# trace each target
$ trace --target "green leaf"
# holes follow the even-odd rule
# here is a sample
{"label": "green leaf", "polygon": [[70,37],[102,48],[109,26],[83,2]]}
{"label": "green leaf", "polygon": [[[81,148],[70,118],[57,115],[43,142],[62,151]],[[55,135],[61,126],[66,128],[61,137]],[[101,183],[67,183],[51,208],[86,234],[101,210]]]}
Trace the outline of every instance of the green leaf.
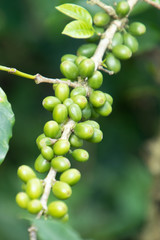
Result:
{"label": "green leaf", "polygon": [[35,220],[33,224],[38,229],[37,233],[40,240],[63,240],[61,239],[70,240],[82,240],[82,239],[70,226],[65,223],[65,224],[58,221],[52,220],[47,220],[41,219],[39,220]]}
{"label": "green leaf", "polygon": [[12,128],[14,124],[15,118],[14,120],[14,115],[12,111],[11,106],[7,99],[7,97],[3,90],[0,87],[0,164],[2,163],[8,151],[9,147],[9,140],[12,136]]}
{"label": "green leaf", "polygon": [[74,38],[81,38],[79,39],[87,38],[91,37],[94,33],[94,32],[93,28],[88,26],[89,25],[84,22],[80,20],[76,20],[74,21],[73,21],[68,24],[67,24],[62,33],[63,34],[67,35]]}
{"label": "green leaf", "polygon": [[90,26],[92,25],[92,18],[88,11],[84,8],[74,4],[63,4],[55,8],[57,9],[61,12],[75,19],[84,21],[85,22]]}

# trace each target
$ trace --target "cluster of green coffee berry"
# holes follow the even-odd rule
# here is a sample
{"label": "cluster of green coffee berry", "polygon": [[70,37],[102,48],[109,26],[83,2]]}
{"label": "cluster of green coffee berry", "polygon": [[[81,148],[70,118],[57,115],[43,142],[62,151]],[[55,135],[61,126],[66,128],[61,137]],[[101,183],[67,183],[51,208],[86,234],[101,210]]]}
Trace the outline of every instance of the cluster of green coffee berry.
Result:
{"label": "cluster of green coffee berry", "polygon": [[[109,70],[114,72],[115,73],[119,72],[121,68],[121,64],[120,60],[124,60],[129,59],[132,55],[133,53],[137,52],[139,45],[136,36],[140,36],[144,34],[146,32],[146,28],[145,25],[139,22],[134,22],[129,25],[126,26],[118,32],[116,32],[114,36],[110,45],[109,49],[104,57],[103,62],[104,66]],[[103,39],[103,34],[105,30],[108,26],[111,20],[110,16],[105,12],[97,12],[93,17],[93,18],[95,33],[92,37],[87,40],[88,41],[93,43],[87,43],[80,46],[77,52],[77,55],[81,55],[85,56],[89,58],[93,55],[97,47],[97,44],[92,42],[97,42],[100,38],[101,36]],[[127,1],[122,1],[116,4],[116,12],[119,18],[123,18],[128,14],[130,9]]]}
{"label": "cluster of green coffee berry", "polygon": [[[89,156],[88,152],[81,148],[84,140],[94,143],[98,143],[103,139],[103,134],[98,123],[92,119],[102,116],[107,116],[111,113],[113,100],[110,95],[99,90],[103,82],[103,76],[101,72],[95,69],[95,63],[90,57],[93,55],[97,45],[92,43],[81,45],[77,52],[77,55],[69,54],[64,55],[61,59],[60,70],[65,78],[62,78],[60,83],[53,84],[53,89],[56,95],[46,97],[42,103],[43,107],[52,113],[52,120],[45,123],[42,134],[36,140],[37,145],[41,153],[35,161],[34,167],[37,172],[42,173],[46,173],[52,169],[56,172],[61,173],[58,180],[53,179],[51,188],[54,196],[59,199],[48,204],[47,209],[43,209],[42,203],[42,199],[45,187],[45,181],[39,179],[31,168],[25,165],[20,166],[18,170],[18,176],[23,182],[23,192],[18,193],[16,197],[17,204],[22,208],[27,209],[31,214],[38,214],[41,210],[46,214],[56,218],[62,219],[66,221],[68,218],[68,208],[66,204],[63,200],[67,199],[71,196],[72,192],[71,186],[75,184],[80,180],[81,176],[80,172],[76,168],[71,168],[71,164],[68,158],[70,154],[76,161],[84,162],[88,160]],[[136,22],[129,25],[129,33],[125,31],[115,33],[109,52],[106,53],[105,60],[108,69],[116,73],[120,70],[120,59],[128,59],[138,48],[138,42],[131,34],[136,35],[140,35],[145,32],[145,25]],[[97,12],[93,18],[94,23],[96,27],[102,30],[98,32],[103,33],[110,21],[110,17],[107,13]],[[122,1],[118,3],[116,9],[117,15],[121,18],[125,17],[129,11],[129,6],[125,7],[127,2]],[[69,135],[65,136],[65,126],[72,121],[72,126],[69,130]],[[90,40],[95,40],[95,35]],[[71,88],[69,83],[73,83]]]}

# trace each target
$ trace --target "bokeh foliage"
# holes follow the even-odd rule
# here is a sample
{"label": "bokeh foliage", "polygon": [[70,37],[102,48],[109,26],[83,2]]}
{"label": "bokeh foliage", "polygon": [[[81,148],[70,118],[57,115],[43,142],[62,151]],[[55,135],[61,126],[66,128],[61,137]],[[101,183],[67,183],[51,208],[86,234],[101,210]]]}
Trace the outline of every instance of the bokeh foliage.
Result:
{"label": "bokeh foliage", "polygon": [[[98,119],[104,134],[104,141],[98,145],[86,144],[91,157],[87,163],[80,164],[72,161],[73,166],[81,170],[82,174],[82,180],[73,190],[73,195],[68,201],[70,212],[70,225],[79,232],[83,239],[106,240],[134,239],[144,223],[150,199],[150,194],[152,183],[152,178],[146,166],[143,158],[142,147],[148,139],[156,136],[159,123],[160,106],[159,95],[160,73],[158,69],[160,61],[160,33],[159,29],[160,17],[158,10],[141,3],[132,15],[131,21],[137,20],[145,23],[147,27],[147,32],[145,36],[139,38],[140,44],[140,52],[130,60],[122,63],[122,71],[114,76],[104,75],[103,89],[114,97],[113,113],[109,117]],[[66,53],[75,53],[78,46],[83,43],[83,40],[76,40],[60,34],[69,18],[56,11],[54,7],[68,1],[48,0],[29,0],[21,1],[1,0],[0,13],[0,64],[8,66],[12,66],[23,71],[33,74],[38,72],[45,76],[61,77],[59,66],[61,56]],[[1,87],[5,90],[14,110],[16,121],[13,131],[13,137],[10,143],[10,150],[5,161],[0,167],[0,189],[1,193],[0,202],[0,235],[2,240],[15,240],[28,239],[27,227],[28,223],[23,220],[24,212],[17,207],[15,201],[15,196],[21,186],[16,174],[17,167],[22,164],[28,164],[32,165],[38,154],[35,139],[42,131],[45,121],[50,120],[52,116],[42,108],[41,103],[44,97],[53,94],[52,87],[46,84],[36,86],[34,82],[0,72]],[[92,14],[99,8],[87,6],[85,1],[70,1],[88,7]]]}

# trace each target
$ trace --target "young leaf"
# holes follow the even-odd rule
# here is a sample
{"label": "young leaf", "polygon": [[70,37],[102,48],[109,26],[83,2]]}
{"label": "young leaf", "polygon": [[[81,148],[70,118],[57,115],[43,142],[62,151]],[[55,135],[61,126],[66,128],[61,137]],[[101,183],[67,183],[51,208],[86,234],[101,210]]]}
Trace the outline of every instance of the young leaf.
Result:
{"label": "young leaf", "polygon": [[94,33],[94,29],[88,25],[88,24],[83,21],[79,20],[74,20],[76,21],[73,21],[68,24],[67,24],[62,33],[63,34],[67,35],[74,38],[78,38],[82,39],[83,38],[87,38],[91,37]]}
{"label": "young leaf", "polygon": [[71,17],[72,18],[79,20],[81,20],[85,22],[89,25],[91,26],[92,24],[92,18],[88,11],[84,8],[74,4],[63,4],[57,7],[56,8],[56,9],[65,14]]}
{"label": "young leaf", "polygon": [[12,128],[14,124],[15,118],[14,120],[14,115],[12,111],[11,106],[7,99],[7,97],[3,90],[0,87],[0,164],[2,163],[8,151],[9,147],[9,140],[12,136]]}
{"label": "young leaf", "polygon": [[34,223],[33,223],[38,230],[37,232],[40,240],[63,240],[61,239],[70,240],[82,240],[82,239],[78,234],[78,233],[74,231],[71,227],[65,224],[60,222],[61,221],[50,220],[38,219],[40,220],[35,220]]}

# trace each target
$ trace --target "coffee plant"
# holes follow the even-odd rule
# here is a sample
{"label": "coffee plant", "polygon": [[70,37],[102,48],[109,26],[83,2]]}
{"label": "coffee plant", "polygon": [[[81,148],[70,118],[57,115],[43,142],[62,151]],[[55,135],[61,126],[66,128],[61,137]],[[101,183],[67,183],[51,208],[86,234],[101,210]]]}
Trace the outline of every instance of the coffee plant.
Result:
{"label": "coffee plant", "polygon": [[[95,144],[103,141],[103,133],[97,120],[100,117],[109,117],[112,111],[113,99],[110,94],[102,91],[103,87],[103,75],[107,74],[111,75],[116,74],[121,70],[121,64],[124,60],[128,60],[138,51],[139,45],[139,39],[147,30],[145,24],[138,20],[134,21],[130,21],[130,15],[135,6],[139,1],[137,0],[119,1],[109,5],[99,0],[88,0],[87,4],[99,6],[99,10],[93,16],[82,6],[71,3],[66,3],[55,7],[60,12],[68,16],[73,19],[64,27],[62,34],[78,39],[86,39],[85,43],[78,47],[77,52],[65,54],[61,58],[60,70],[64,78],[48,78],[39,74],[33,75],[24,73],[14,68],[7,67],[0,65],[0,70],[26,78],[34,80],[36,84],[45,83],[50,83],[53,89],[53,95],[44,97],[42,105],[45,110],[50,112],[50,117],[43,127],[43,132],[36,138],[36,143],[39,153],[34,163],[34,169],[27,165],[22,164],[17,170],[17,174],[22,184],[20,191],[16,196],[16,204],[35,216],[30,218],[32,223],[28,230],[30,240],[43,239],[50,239],[41,234],[39,235],[40,228],[39,219],[50,222],[54,219],[64,222],[69,221],[69,210],[65,200],[71,197],[75,186],[84,174],[74,167],[74,163],[70,162],[71,157],[76,161],[84,163],[89,160],[89,153],[83,146],[85,141]],[[14,115],[6,96],[2,89],[0,89],[0,131],[1,135],[0,152],[0,164],[4,160],[9,148],[8,142],[12,135],[12,128],[14,124]],[[160,9],[158,1],[145,0],[150,4]],[[80,239],[77,237],[66,235],[66,239]],[[48,199],[52,195],[52,200]],[[45,175],[45,179],[41,178]]]}

